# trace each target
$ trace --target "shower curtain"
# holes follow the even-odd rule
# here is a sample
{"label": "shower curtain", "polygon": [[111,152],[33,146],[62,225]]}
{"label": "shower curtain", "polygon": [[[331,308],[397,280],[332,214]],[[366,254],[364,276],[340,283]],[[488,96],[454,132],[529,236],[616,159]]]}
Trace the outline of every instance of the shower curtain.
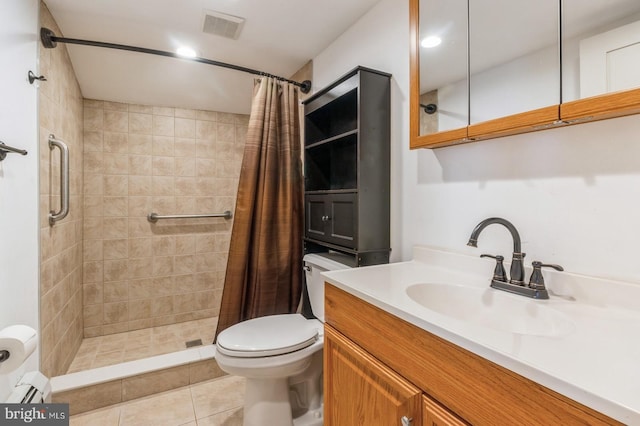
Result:
{"label": "shower curtain", "polygon": [[295,312],[299,303],[302,282],[303,186],[301,170],[298,109],[298,89],[291,84],[264,77],[256,80],[255,84],[247,137],[241,171],[220,313],[216,334],[241,321],[267,315]]}

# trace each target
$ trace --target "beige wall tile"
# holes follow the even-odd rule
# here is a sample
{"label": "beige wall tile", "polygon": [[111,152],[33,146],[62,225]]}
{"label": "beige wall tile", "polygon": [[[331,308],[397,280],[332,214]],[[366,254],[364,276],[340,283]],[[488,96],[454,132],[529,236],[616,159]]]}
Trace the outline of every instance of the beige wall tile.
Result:
{"label": "beige wall tile", "polygon": [[83,116],[84,124],[84,130],[93,131],[99,130],[103,130],[104,124],[104,111],[101,109],[93,108],[89,108],[85,107]]}
{"label": "beige wall tile", "polygon": [[129,300],[129,319],[130,321],[146,319],[151,317],[151,299],[139,299],[135,300]]}
{"label": "beige wall tile", "polygon": [[152,189],[152,176],[136,176],[130,175],[128,178],[128,187],[129,195],[140,196],[145,196],[152,195],[151,191]]}
{"label": "beige wall tile", "polygon": [[153,132],[153,116],[150,114],[130,113],[129,114],[129,131],[130,133],[151,135]]}
{"label": "beige wall tile", "polygon": [[231,124],[222,124],[218,123],[216,129],[217,133],[216,134],[216,140],[219,142],[224,142],[235,143],[235,125]]}
{"label": "beige wall tile", "polygon": [[127,281],[122,281],[120,282],[109,282],[104,284],[104,290],[103,290],[105,303],[112,302],[120,302],[128,300],[129,284]]}
{"label": "beige wall tile", "polygon": [[114,239],[110,240],[103,240],[103,255],[105,260],[122,259],[128,259],[128,239]]}
{"label": "beige wall tile", "polygon": [[153,115],[153,135],[160,136],[175,136],[175,119],[172,115],[171,117],[159,115]]}
{"label": "beige wall tile", "polygon": [[174,157],[163,157],[153,156],[153,176],[175,176],[175,164]]}
{"label": "beige wall tile", "polygon": [[175,138],[161,135],[153,136],[153,148],[152,152],[154,156],[174,156],[174,139]]}
{"label": "beige wall tile", "polygon": [[[125,196],[111,197],[104,196],[104,204],[103,213],[105,217],[111,217],[128,216],[128,197]],[[129,181],[125,180],[125,184]]]}
{"label": "beige wall tile", "polygon": [[141,279],[151,277],[153,276],[153,258],[150,257],[146,258],[129,258],[129,279]]}
{"label": "beige wall tile", "polygon": [[153,157],[149,155],[129,155],[129,175],[141,175],[152,176],[152,163]]}
{"label": "beige wall tile", "polygon": [[103,222],[104,226],[103,235],[105,239],[112,239],[127,238],[128,234],[128,219],[125,217],[104,217]]}
{"label": "beige wall tile", "polygon": [[152,238],[137,238],[133,239],[131,237],[128,241],[129,248],[128,252],[129,254],[129,258],[136,258],[151,257],[153,253],[152,248]]}
{"label": "beige wall tile", "polygon": [[104,130],[111,132],[128,132],[129,123],[128,122],[128,112],[106,110],[105,107],[104,116]]}
{"label": "beige wall tile", "polygon": [[128,321],[128,302],[115,302],[113,303],[104,303],[104,323],[107,324],[120,323]]}
{"label": "beige wall tile", "polygon": [[149,278],[143,278],[130,281],[129,288],[129,300],[145,299],[149,299],[154,296],[153,279]]}
{"label": "beige wall tile", "polygon": [[85,131],[83,136],[84,142],[84,152],[103,152],[103,131]]}
{"label": "beige wall tile", "polygon": [[119,153],[128,153],[128,133],[115,132],[109,131],[105,131],[103,135],[103,148],[104,152]]}
{"label": "beige wall tile", "polygon": [[148,154],[151,152],[153,145],[153,137],[149,134],[129,134],[129,143],[128,145],[129,149],[129,153],[134,154]]}
{"label": "beige wall tile", "polygon": [[217,133],[217,123],[208,121],[204,121],[198,120],[196,123],[196,139],[215,141]]}
{"label": "beige wall tile", "polygon": [[[231,223],[210,223],[206,220],[192,221],[161,221],[152,225],[145,217],[153,211],[162,214],[210,213],[222,206],[229,210],[235,201],[239,160],[238,135],[246,126],[246,116],[213,112],[85,100],[84,109],[89,111],[83,131],[85,140],[83,222],[85,246],[79,256],[87,266],[83,281],[87,303],[84,315],[88,322],[82,327],[86,336],[167,324],[215,315],[219,309],[220,295],[219,288],[223,279]],[[49,283],[64,277],[57,266],[60,261],[54,260],[43,272]],[[43,234],[43,254],[48,255],[56,237]],[[60,238],[70,239],[69,235]]]}
{"label": "beige wall tile", "polygon": [[176,157],[188,157],[192,159],[196,154],[196,140],[193,138],[186,138],[176,137],[174,141],[174,152]]}

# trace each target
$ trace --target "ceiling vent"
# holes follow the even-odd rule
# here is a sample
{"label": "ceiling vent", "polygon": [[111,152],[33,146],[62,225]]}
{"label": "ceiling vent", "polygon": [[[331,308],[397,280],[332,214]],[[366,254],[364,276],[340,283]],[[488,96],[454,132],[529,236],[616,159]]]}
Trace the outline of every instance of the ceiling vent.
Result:
{"label": "ceiling vent", "polygon": [[239,36],[244,24],[245,20],[244,18],[234,16],[221,13],[216,11],[204,10],[204,15],[203,32],[232,39],[238,39]]}

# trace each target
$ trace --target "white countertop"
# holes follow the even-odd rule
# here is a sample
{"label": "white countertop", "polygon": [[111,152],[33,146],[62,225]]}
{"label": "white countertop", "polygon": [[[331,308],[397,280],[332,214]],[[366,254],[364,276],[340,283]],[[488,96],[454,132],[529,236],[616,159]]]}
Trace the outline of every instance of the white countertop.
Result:
{"label": "white countertop", "polygon": [[[323,274],[328,282],[410,323],[626,424],[640,425],[640,284],[615,281],[562,272],[544,270],[545,283],[552,294],[550,300],[535,300],[489,288],[494,265],[493,261],[427,247],[415,247],[413,261],[328,272]],[[521,303],[523,298],[531,309],[542,306],[568,321],[571,326],[553,336],[520,334],[479,325],[442,314],[426,308],[410,298],[405,290],[416,283],[436,283],[474,287],[474,291],[489,297],[496,291]],[[527,281],[532,270],[528,267],[525,272]],[[504,321],[509,324],[509,315],[505,314]]]}

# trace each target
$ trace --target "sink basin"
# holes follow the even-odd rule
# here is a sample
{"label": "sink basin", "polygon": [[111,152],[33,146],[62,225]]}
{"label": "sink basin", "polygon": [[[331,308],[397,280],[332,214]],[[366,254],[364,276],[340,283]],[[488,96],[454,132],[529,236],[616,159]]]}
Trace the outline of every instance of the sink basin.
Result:
{"label": "sink basin", "polygon": [[407,295],[415,302],[427,309],[452,318],[495,330],[516,334],[540,336],[559,336],[569,334],[574,328],[574,324],[566,315],[544,305],[544,302],[495,290],[488,287],[484,288],[434,283],[422,283],[409,286],[406,290]]}

